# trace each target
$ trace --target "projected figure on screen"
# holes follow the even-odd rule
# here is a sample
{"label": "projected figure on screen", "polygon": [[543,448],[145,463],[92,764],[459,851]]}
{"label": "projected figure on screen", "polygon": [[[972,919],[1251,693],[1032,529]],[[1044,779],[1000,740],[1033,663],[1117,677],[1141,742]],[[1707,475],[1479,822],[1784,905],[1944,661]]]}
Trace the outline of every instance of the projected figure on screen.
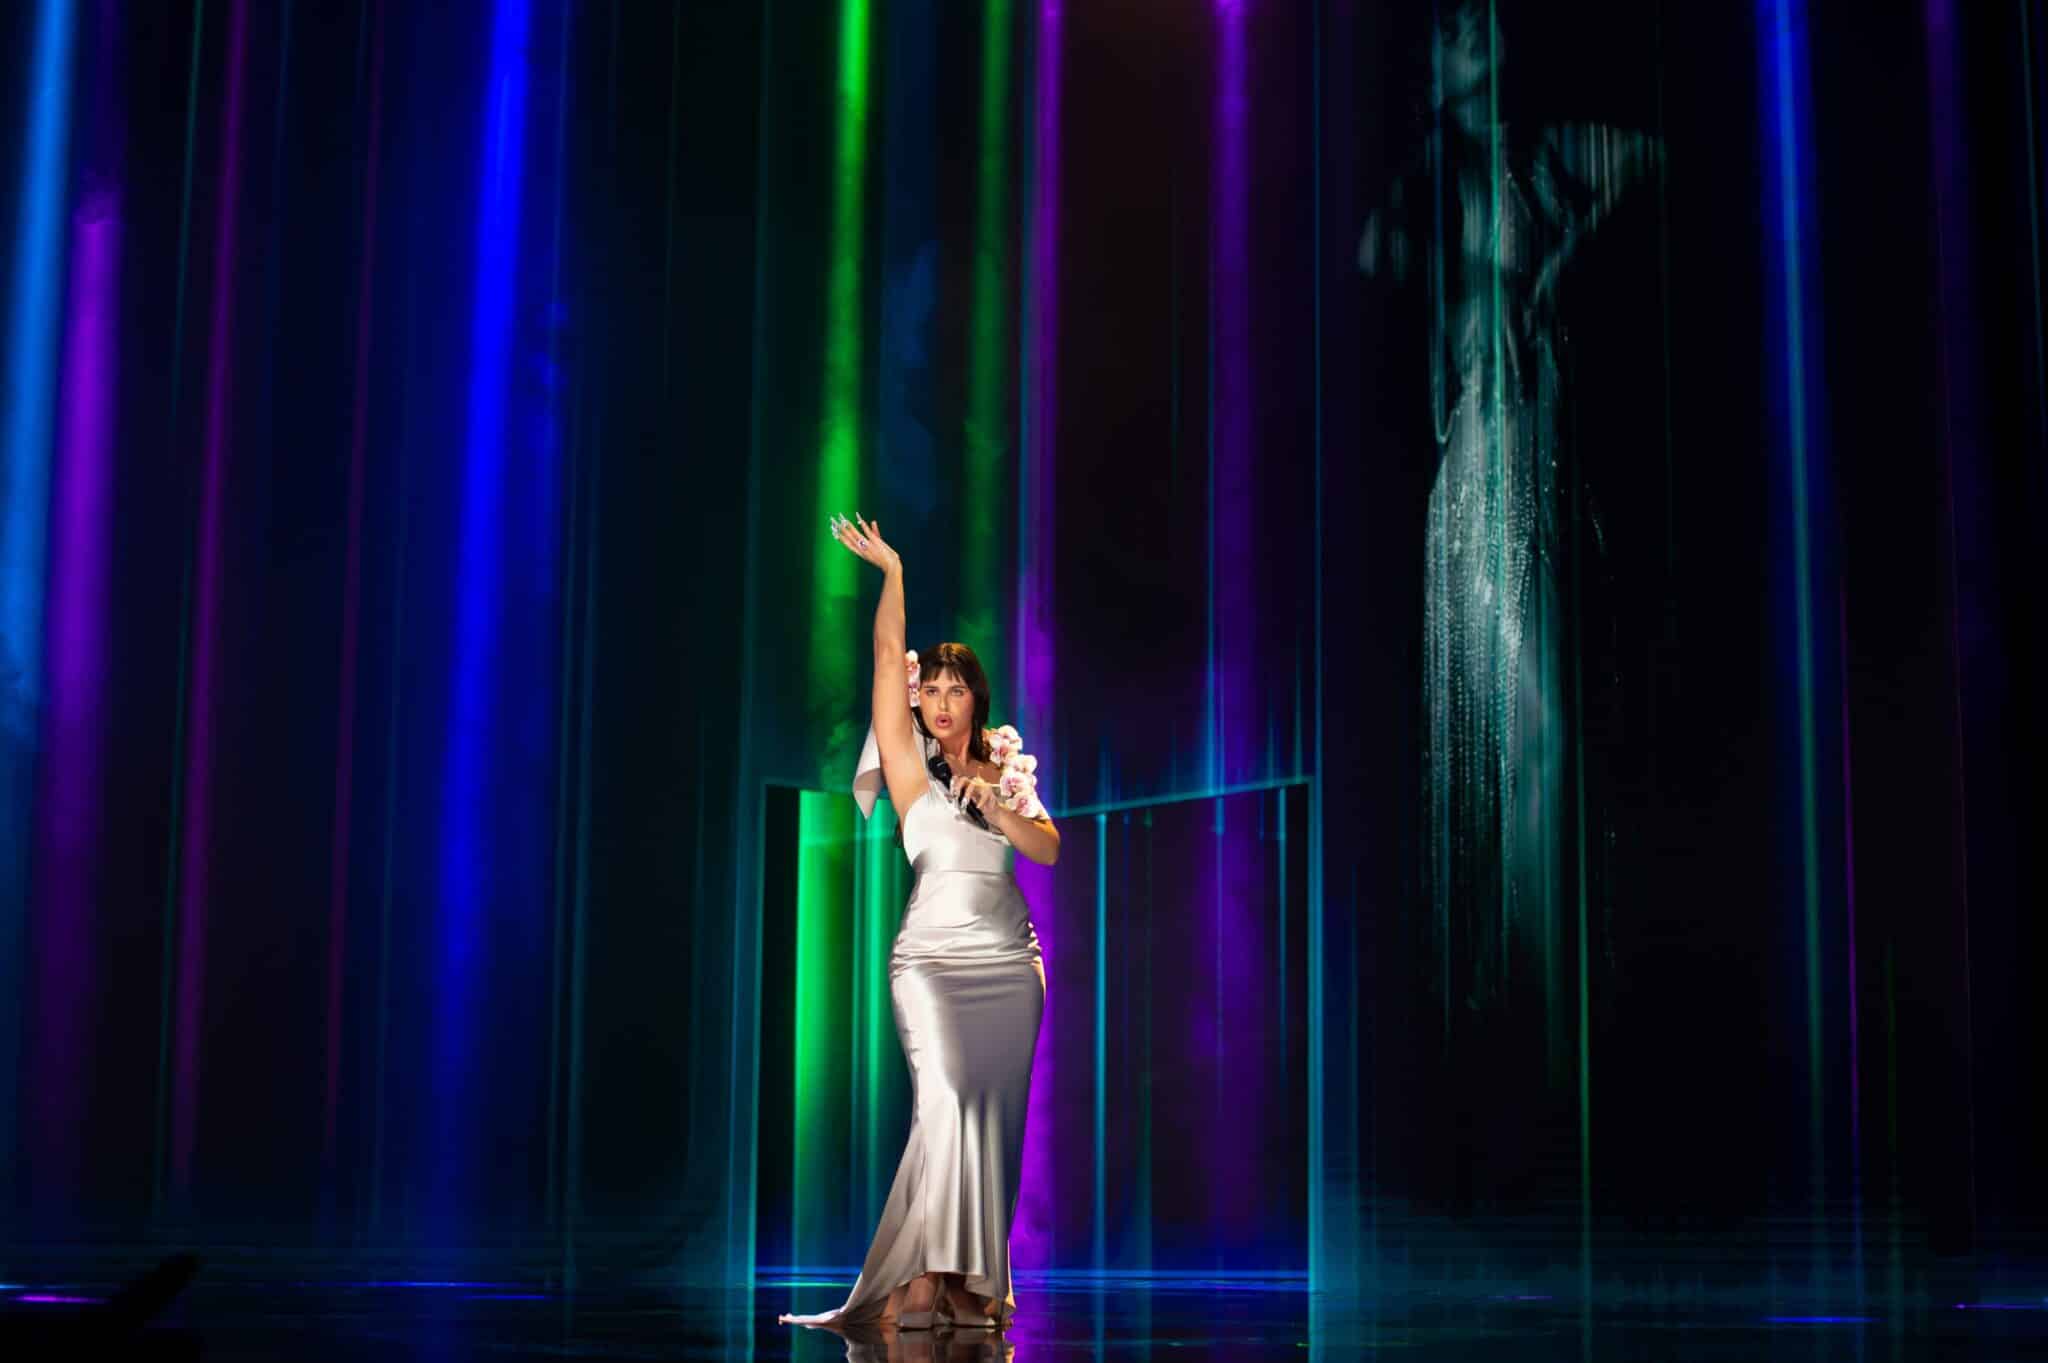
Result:
{"label": "projected figure on screen", "polygon": [[1660,148],[1653,138],[1604,126],[1566,125],[1519,129],[1496,121],[1502,45],[1486,4],[1464,3],[1446,13],[1431,44],[1431,128],[1417,158],[1364,228],[1358,252],[1362,271],[1399,282],[1419,275],[1429,291],[1430,386],[1436,470],[1426,512],[1423,662],[1426,870],[1448,1027],[1453,1008],[1477,1007],[1500,993],[1518,951],[1533,948],[1549,965],[1537,988],[1554,988],[1568,855],[1566,765],[1570,744],[1568,557],[1597,542],[1560,430],[1566,394],[1559,283],[1566,266],[1628,188],[1654,171]]}
{"label": "projected figure on screen", "polygon": [[902,1330],[1002,1328],[1015,1312],[1008,1244],[1021,1184],[1024,1125],[1046,987],[1039,941],[1011,869],[1015,854],[1049,866],[1058,858],[1059,833],[1036,796],[1035,760],[1023,753],[1014,728],[988,728],[991,699],[986,674],[971,648],[944,642],[922,659],[905,651],[904,568],[874,522],[833,518],[831,532],[842,546],[885,574],[875,617],[871,724],[852,785],[864,817],[885,790],[900,822],[902,848],[917,877],[890,954],[890,993],[912,1085],[913,1114],[905,1149],[858,1278],[842,1306],[820,1314],[781,1316],[783,1322],[833,1328],[887,1321]]}

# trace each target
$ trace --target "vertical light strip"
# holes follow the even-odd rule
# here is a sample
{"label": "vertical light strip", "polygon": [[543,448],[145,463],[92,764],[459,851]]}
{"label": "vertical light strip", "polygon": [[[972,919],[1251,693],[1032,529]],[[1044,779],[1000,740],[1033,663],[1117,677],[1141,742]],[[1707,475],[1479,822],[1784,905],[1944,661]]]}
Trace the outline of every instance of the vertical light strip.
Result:
{"label": "vertical light strip", "polygon": [[[171,792],[166,842],[160,966],[158,1043],[152,1200],[154,1210],[161,1213],[166,1204],[174,1021],[178,979],[176,941],[180,858],[184,820],[184,760],[188,706],[192,587],[196,550],[196,525],[186,534],[179,597],[179,647],[175,675],[175,697],[171,715],[173,728]],[[205,0],[199,0],[195,8],[188,60],[185,130],[168,409],[165,431],[166,448],[178,448],[183,377],[186,299],[189,269],[192,187],[196,162],[198,95],[205,25]]]}
{"label": "vertical light strip", "polygon": [[[1576,891],[1576,1023],[1581,1301],[1582,1312],[1591,1309],[1593,1262],[1592,1180],[1593,1151],[1590,1007],[1590,919],[1587,888],[1589,869],[1586,833],[1587,810],[1583,688],[1583,652],[1575,640],[1571,652],[1572,731],[1574,738],[1573,782]],[[1583,544],[1584,514],[1580,480],[1574,477],[1571,488],[1572,544]],[[1572,599],[1575,611],[1583,600],[1582,555],[1570,554]],[[1552,1011],[1546,1002],[1546,1018]]]}
{"label": "vertical light strip", "polygon": [[1092,1266],[1098,1274],[1105,1269],[1107,1254],[1107,1159],[1106,1138],[1108,943],[1107,873],[1109,834],[1107,812],[1095,814],[1096,848],[1094,911],[1094,1001],[1093,1164],[1092,1205],[1093,1209]]}
{"label": "vertical light strip", "polygon": [[[590,899],[596,636],[601,577],[601,522],[605,403],[596,402],[589,446],[583,560],[583,629],[577,697],[576,771],[573,882],[570,929],[568,1070],[564,1148],[565,1179],[563,1208],[565,1280],[572,1291],[576,1283],[578,1234],[583,1224],[585,1018],[588,981],[588,909]],[[618,25],[615,11],[613,34],[613,79],[610,87],[615,101]],[[616,152],[618,122],[615,102],[609,120]],[[752,1269],[750,1256],[745,1267],[750,1282]],[[579,407],[584,388],[578,381]]]}
{"label": "vertical light strip", "polygon": [[806,1219],[810,1197],[810,1138],[817,1130],[815,1107],[821,1098],[820,1055],[829,1021],[819,1004],[828,949],[820,934],[818,904],[827,891],[814,860],[814,848],[825,837],[823,795],[805,790],[798,794],[796,897],[794,909],[791,1088],[791,1152],[788,1243],[791,1268],[805,1263]]}
{"label": "vertical light strip", "polygon": [[[556,821],[552,863],[554,871],[551,909],[550,988],[547,1215],[551,1220],[561,1215],[562,1136],[561,1099],[564,1083],[562,1015],[570,902],[577,876],[570,831],[582,794],[573,781],[584,755],[572,741],[573,660],[576,633],[584,454],[582,411],[587,379],[589,347],[578,347],[569,383],[570,405],[565,471],[568,488],[563,518],[564,574],[558,620]],[[560,8],[556,38],[556,114],[551,171],[555,177],[548,299],[551,308],[566,310],[561,279],[565,237],[566,135],[568,123],[572,6]],[[560,386],[549,388],[548,430],[560,430]],[[574,1226],[561,1220],[564,1271],[574,1260]],[[551,362],[558,373],[564,368],[559,332],[550,332]]]}
{"label": "vertical light strip", "polygon": [[[725,1226],[726,1265],[738,1282],[753,1287],[758,1250],[759,1116],[763,895],[760,860],[766,809],[755,753],[754,688],[740,687],[736,707],[737,730],[732,807],[735,811],[733,933],[731,1013]],[[773,94],[778,87],[774,60],[775,0],[762,0],[756,125],[749,421],[740,592],[740,655],[744,666],[756,666],[759,643],[760,557],[764,420],[770,396],[765,379],[769,352],[768,291],[772,214]]]}
{"label": "vertical light strip", "polygon": [[836,876],[836,836],[843,800],[815,791],[800,791],[799,800],[794,956],[791,1167],[789,1247],[792,1267],[813,1264],[823,1227],[829,1225],[833,1209],[829,1124],[833,1103],[833,1058],[847,1020],[838,1007],[851,983],[851,965],[832,946],[832,918],[846,882]]}
{"label": "vertical light strip", "polygon": [[[396,962],[390,943],[397,893],[402,721],[409,659],[406,648],[409,589],[409,550],[414,515],[410,461],[402,457],[395,461],[396,534],[391,559],[389,661],[385,677],[386,701],[378,926],[369,1149],[367,1227],[374,1232],[383,1226],[386,1155],[390,1123],[386,1102],[390,1087],[391,991]],[[410,370],[419,348],[422,308],[419,289],[409,291],[405,320],[404,369]],[[425,402],[401,384],[393,397],[398,409],[401,448],[412,446],[410,414]]]}
{"label": "vertical light strip", "polygon": [[[1844,896],[1847,934],[1844,978],[1849,1047],[1849,1084],[1851,1181],[1849,1196],[1853,1226],[1852,1245],[1855,1290],[1860,1305],[1864,1288],[1864,1206],[1862,1180],[1861,1137],[1860,962],[1857,934],[1852,736],[1848,684],[1845,676],[1840,686],[1841,787],[1843,806],[1843,836]],[[1838,648],[1845,670],[1850,656],[1847,629],[1846,582],[1838,592]]]}
{"label": "vertical light strip", "polygon": [[[1499,491],[1502,506],[1514,505],[1510,483],[1517,471],[1508,448],[1507,396],[1509,385],[1505,346],[1506,311],[1502,282],[1506,241],[1502,204],[1502,126],[1500,116],[1500,31],[1496,0],[1488,0],[1487,62],[1490,202],[1488,219],[1490,276],[1488,327],[1492,366],[1487,382],[1491,389],[1494,420],[1487,434],[1488,483]],[[1499,859],[1498,966],[1500,984],[1505,988],[1511,961],[1510,942],[1514,906],[1512,890],[1516,877],[1506,850],[1514,845],[1507,836],[1513,813],[1499,800],[1494,798],[1499,824],[1493,831]],[[1492,566],[1493,580],[1484,586],[1491,600],[1507,602],[1515,585],[1507,579],[1506,516],[1489,516],[1487,562]],[[1503,782],[1507,764],[1520,755],[1502,753],[1503,771],[1489,775],[1490,782]],[[1487,704],[1499,703],[1490,696]]]}
{"label": "vertical light strip", "polygon": [[1898,1020],[1895,945],[1887,942],[1881,949],[1884,997],[1885,1054],[1886,1150],[1890,1152],[1887,1209],[1889,1285],[1893,1300],[1903,1300],[1905,1263],[1903,1248],[1906,1220],[1901,1188],[1898,1066]]}
{"label": "vertical light strip", "polygon": [[[827,270],[816,514],[810,523],[816,529],[832,514],[858,512],[863,427],[865,187],[869,110],[869,0],[841,0],[837,70],[830,254]],[[845,632],[859,588],[858,562],[819,535],[811,537],[819,548],[814,560],[809,679],[812,711],[837,721],[855,704],[856,675],[851,660],[865,655],[847,650]]]}
{"label": "vertical light strip", "polygon": [[1210,788],[1221,789],[1251,776],[1250,751],[1258,747],[1257,699],[1250,685],[1256,613],[1252,509],[1256,492],[1251,457],[1253,408],[1250,300],[1250,105],[1246,25],[1251,0],[1215,0],[1216,49],[1212,112],[1211,315],[1210,690]]}
{"label": "vertical light strip", "polygon": [[[567,1083],[564,1001],[567,997],[578,851],[574,838],[581,792],[576,780],[582,756],[576,744],[576,666],[584,545],[584,439],[579,416],[572,416],[564,548],[564,573],[556,671],[557,682],[556,743],[562,758],[557,770],[554,802],[553,863],[557,870],[551,893],[551,921],[546,1212],[549,1222],[562,1231],[564,1264],[573,1261],[573,1234],[563,1222],[563,1093]],[[584,380],[580,364],[573,392],[580,401]]]}
{"label": "vertical light strip", "polygon": [[[1313,633],[1313,763],[1310,771],[1307,921],[1306,925],[1308,1166],[1307,1179],[1308,1288],[1312,1305],[1332,1287],[1327,1249],[1326,1090],[1327,1045],[1325,1036],[1323,819],[1324,697],[1323,485],[1325,449],[1323,276],[1324,72],[1323,7],[1312,5],[1312,219],[1311,224],[1313,391],[1314,430],[1312,449],[1314,490],[1312,511]],[[1311,1340],[1318,1340],[1320,1332],[1311,1329]]]}
{"label": "vertical light strip", "polygon": [[[1251,292],[1249,22],[1252,0],[1215,0],[1211,143],[1209,290],[1208,568],[1207,747],[1209,787],[1221,791],[1254,773],[1263,732],[1251,679],[1256,661],[1258,556],[1252,538],[1258,490],[1252,467],[1253,382]],[[1244,1041],[1251,1020],[1236,1015],[1267,988],[1260,959],[1266,949],[1260,900],[1265,880],[1255,866],[1260,813],[1257,801],[1231,801],[1213,800],[1212,876],[1209,891],[1212,1003],[1210,1036],[1217,1115],[1205,1152],[1211,1173],[1246,1167],[1254,1158],[1255,1124],[1238,1115],[1243,1094],[1259,1092],[1271,1060]],[[1226,1177],[1211,1182],[1216,1224],[1242,1234],[1256,1213],[1245,1190]]]}
{"label": "vertical light strip", "polygon": [[[1019,559],[1013,670],[1026,741],[1050,772],[1058,772],[1050,723],[1055,657],[1054,611],[1055,491],[1058,397],[1061,58],[1064,0],[1040,0],[1035,38],[1028,334],[1023,348],[1022,427],[1016,547]],[[1035,1050],[1018,1210],[1013,1231],[1013,1260],[1020,1269],[1039,1269],[1052,1263],[1058,1193],[1053,1139],[1055,1027],[1062,1014],[1057,946],[1057,907],[1047,869],[1020,860],[1015,875],[1032,908],[1048,984],[1046,1007]]]}
{"label": "vertical light strip", "polygon": [[[1131,814],[1127,811],[1120,816],[1126,835],[1143,854],[1143,892],[1128,897],[1130,902],[1144,906],[1136,998],[1144,1001],[1144,1006],[1133,1009],[1133,1043],[1140,1058],[1156,1055],[1153,1000],[1157,997],[1153,970],[1155,931],[1161,924],[1155,909],[1153,810],[1147,807],[1142,814],[1137,835],[1131,834]],[[1132,1267],[1143,1274],[1152,1271],[1154,1256],[1154,1068],[1141,1060],[1135,1079],[1135,1096],[1138,1113],[1137,1158],[1133,1174],[1134,1190],[1129,1218],[1135,1249],[1128,1257]],[[1165,931],[1179,932],[1178,925],[1168,920]]]}
{"label": "vertical light strip", "polygon": [[[43,665],[44,583],[58,307],[63,270],[62,212],[65,190],[65,160],[70,139],[71,69],[77,10],[71,0],[44,0],[38,11],[33,52],[25,83],[25,135],[11,282],[13,305],[8,328],[8,401],[4,448],[0,448],[0,996],[12,1000],[21,995],[32,831],[31,810]],[[16,1076],[23,1042],[21,1011],[8,1006],[0,1031],[0,1075]],[[14,1152],[16,1084],[7,1083],[0,1104],[0,1148]]]}
{"label": "vertical light strip", "polygon": [[75,1199],[97,998],[92,944],[103,773],[102,746],[109,654],[110,583],[122,192],[116,149],[121,140],[114,104],[111,15],[96,26],[90,85],[94,105],[82,139],[81,186],[72,221],[56,457],[50,506],[44,736],[41,785],[36,803],[38,865],[31,903],[37,921],[29,993],[38,1000],[30,1088],[37,1096],[31,1175],[39,1196]]}
{"label": "vertical light strip", "polygon": [[228,396],[232,367],[247,30],[247,0],[232,0],[227,23],[226,92],[219,173],[202,468],[192,608],[184,778],[185,802],[179,883],[176,1013],[169,1149],[170,1193],[181,1204],[189,1201],[199,1099],[199,1048],[203,1011],[206,926],[211,893],[213,728],[218,685],[229,428]]}
{"label": "vertical light strip", "polygon": [[346,553],[342,596],[335,781],[330,844],[329,954],[326,990],[323,1170],[331,1179],[338,1155],[343,999],[346,958],[362,554],[362,525],[369,418],[368,404],[377,231],[377,194],[381,146],[381,106],[384,6],[377,0],[372,26],[360,257],[356,286],[355,349],[345,521]]}
{"label": "vertical light strip", "polygon": [[677,160],[680,148],[680,134],[682,21],[686,6],[677,4],[671,11],[671,48],[669,70],[669,102],[667,132],[667,153],[664,182],[662,321],[662,380],[659,395],[660,408],[665,418],[671,399],[672,359],[673,355],[674,273]]}
{"label": "vertical light strip", "polygon": [[1808,1134],[1813,1212],[1818,1216],[1825,1189],[1818,800],[1814,694],[1809,506],[1810,414],[1808,409],[1810,358],[1805,330],[1809,306],[1804,267],[1808,246],[1803,190],[1809,153],[1803,105],[1805,81],[1805,0],[1758,0],[1765,115],[1767,267],[1781,290],[1768,309],[1782,336],[1784,425],[1779,437],[1785,457],[1791,527],[1799,778],[1799,822],[1809,1101]]}
{"label": "vertical light strip", "polygon": [[[1278,968],[1274,973],[1277,997],[1275,1011],[1280,1030],[1280,1051],[1283,1056],[1289,1054],[1291,1038],[1288,989],[1289,931],[1288,788],[1282,785],[1277,792],[1273,839],[1278,871],[1274,918]],[[1298,759],[1294,769],[1299,769]]]}
{"label": "vertical light strip", "polygon": [[2040,141],[2037,127],[2036,86],[2031,12],[2037,0],[2018,0],[2022,89],[2025,114],[2030,258],[2033,284],[2034,356],[2036,374],[2037,438],[2048,445],[2048,325],[2044,325],[2040,161]]}
{"label": "vertical light strip", "polygon": [[900,1154],[901,1106],[887,1101],[897,1086],[890,1081],[897,1072],[899,1045],[895,1030],[889,961],[905,897],[901,873],[906,864],[895,836],[896,823],[892,804],[883,798],[871,818],[862,822],[860,839],[862,910],[857,919],[860,928],[852,969],[858,992],[858,1005],[851,1030],[858,1039],[858,1083],[853,1094],[860,1114],[857,1208],[878,1208],[884,1201]]}
{"label": "vertical light strip", "polygon": [[[870,0],[841,0],[833,92],[834,137],[829,254],[826,264],[814,527],[834,513],[858,513],[864,424],[866,187],[870,86]],[[795,1082],[790,1246],[793,1263],[824,1247],[818,1239],[837,1205],[852,1201],[850,1188],[831,1189],[829,1138],[822,1137],[828,1080],[835,1070],[828,1043],[859,1045],[846,1035],[848,998],[834,994],[826,971],[847,969],[848,961],[829,959],[831,921],[848,892],[863,889],[850,877],[835,882],[830,875],[835,821],[828,797],[805,791],[800,798],[799,836],[804,860],[798,883],[797,1069]],[[820,538],[814,558],[807,698],[812,712],[827,728],[849,719],[856,703],[858,650],[847,650],[845,629],[859,591],[858,563]]]}
{"label": "vertical light strip", "polygon": [[[1967,643],[1963,636],[1964,599],[1985,594],[1974,590],[1973,555],[1962,541],[1965,524],[1958,516],[1958,481],[1961,474],[1965,515],[1982,500],[1976,466],[1979,451],[1977,315],[1969,257],[1970,234],[1968,150],[1952,0],[1925,0],[1924,17],[1931,108],[1930,135],[1936,246],[1938,392],[1941,424],[1938,451],[1943,484],[1945,580],[1949,625],[1951,704],[1948,717],[1954,749],[1949,806],[1953,885],[1948,909],[1955,917],[1961,970],[1960,1055],[1975,1055],[1972,1039],[1967,753],[1968,727],[1965,716]],[[1966,1152],[1976,1152],[1972,1066],[1957,1069]],[[1977,1213],[1974,1164],[1966,1162],[1962,1176],[1969,1204],[1961,1214],[1974,1226]]]}
{"label": "vertical light strip", "polygon": [[[1662,434],[1665,471],[1664,544],[1667,583],[1676,576],[1678,548],[1675,442],[1673,428],[1671,322],[1672,310],[1671,227],[1669,155],[1659,155],[1656,160],[1658,210],[1660,338],[1662,357]],[[1662,149],[1670,146],[1665,104],[1666,64],[1664,10],[1658,9],[1655,24],[1656,144]],[[1675,606],[1666,604],[1667,616],[1675,613]],[[1673,589],[1666,585],[1667,598]]]}
{"label": "vertical light strip", "polygon": [[[9,332],[8,391],[4,459],[0,464],[0,600],[0,677],[21,688],[17,696],[0,695],[1,738],[32,748],[42,664],[45,557],[59,296],[63,279],[62,218],[70,137],[72,52],[77,22],[73,0],[43,0],[38,12],[33,53],[27,84],[25,155],[19,193]],[[18,881],[0,885],[11,903]],[[25,808],[25,801],[10,806],[10,815]]]}
{"label": "vertical light strip", "polygon": [[967,405],[960,507],[963,568],[960,638],[972,641],[990,678],[1008,678],[1007,641],[1000,624],[1009,551],[1001,518],[1010,413],[1004,389],[1009,367],[1009,313],[1007,287],[1011,232],[1010,97],[1012,12],[1010,0],[986,0],[983,16],[979,142]]}
{"label": "vertical light strip", "polygon": [[877,867],[872,856],[872,821],[855,821],[852,875],[845,887],[850,931],[850,951],[846,958],[849,1005],[836,1034],[842,1038],[849,1082],[846,1109],[846,1166],[850,1175],[844,1200],[851,1207],[881,1204],[870,1200],[873,1143],[869,1138],[874,1117],[872,1048],[866,1025],[879,980],[871,970],[868,946],[878,900]]}
{"label": "vertical light strip", "polygon": [[522,206],[529,0],[499,0],[493,17],[482,120],[471,323],[471,354],[457,532],[449,705],[450,725],[443,772],[440,892],[432,1064],[435,1145],[429,1164],[444,1213],[463,1207],[471,1180],[463,1133],[475,1121],[473,1077],[485,970],[482,958],[492,926],[485,920],[493,900],[488,812],[496,785],[491,746],[501,727],[494,722],[505,584],[503,504],[509,471],[507,420]]}

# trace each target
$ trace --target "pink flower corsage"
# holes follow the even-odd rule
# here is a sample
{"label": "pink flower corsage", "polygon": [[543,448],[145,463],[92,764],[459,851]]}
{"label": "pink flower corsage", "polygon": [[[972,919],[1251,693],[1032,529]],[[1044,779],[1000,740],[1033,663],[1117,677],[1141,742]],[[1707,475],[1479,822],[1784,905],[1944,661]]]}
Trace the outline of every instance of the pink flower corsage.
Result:
{"label": "pink flower corsage", "polygon": [[909,695],[909,705],[914,708],[919,707],[920,677],[920,666],[917,653],[914,649],[906,652],[905,658],[908,677]]}
{"label": "pink flower corsage", "polygon": [[988,744],[992,762],[1001,771],[997,783],[997,801],[1003,807],[1028,819],[1040,819],[1046,812],[1036,792],[1036,758],[1022,751],[1021,739],[1015,727],[1006,725],[1000,728],[985,730],[984,737]]}

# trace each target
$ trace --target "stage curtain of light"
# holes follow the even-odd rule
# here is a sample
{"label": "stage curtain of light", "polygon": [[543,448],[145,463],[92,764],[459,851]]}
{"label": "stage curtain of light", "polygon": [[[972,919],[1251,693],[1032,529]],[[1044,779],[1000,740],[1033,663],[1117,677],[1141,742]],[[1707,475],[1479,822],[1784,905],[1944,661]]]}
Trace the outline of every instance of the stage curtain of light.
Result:
{"label": "stage curtain of light", "polygon": [[2041,3],[1598,5],[846,0],[639,4],[32,0],[0,13],[6,406],[0,448],[0,1118],[8,1270],[166,1243],[363,1263],[743,1284],[761,1265],[842,1271],[859,1255],[908,1121],[881,963],[906,884],[887,815],[858,826],[845,790],[865,722],[874,577],[825,539],[828,513],[874,515],[907,557],[911,643],[978,647],[1068,839],[1057,868],[1024,867],[1050,976],[1016,1234],[1020,1269],[1271,1273],[1341,1292],[1482,1257],[1572,1275],[1727,1235],[1833,1277],[1904,1283],[1921,1252],[1983,1249],[2045,1223],[2041,878],[2034,525],[2048,504],[2042,217],[2048,34]]}

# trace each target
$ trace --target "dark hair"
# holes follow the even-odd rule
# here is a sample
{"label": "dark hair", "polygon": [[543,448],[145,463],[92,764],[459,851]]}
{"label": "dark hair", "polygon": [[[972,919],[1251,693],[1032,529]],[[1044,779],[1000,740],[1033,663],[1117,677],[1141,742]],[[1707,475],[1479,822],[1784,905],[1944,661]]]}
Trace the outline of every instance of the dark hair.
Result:
{"label": "dark hair", "polygon": [[[920,683],[948,673],[957,677],[969,690],[974,700],[973,719],[968,741],[968,755],[977,762],[989,762],[993,759],[985,735],[991,712],[991,695],[986,673],[972,649],[961,643],[947,642],[919,655]],[[920,707],[912,707],[913,719],[920,733],[927,738],[933,737],[926,728]]]}

